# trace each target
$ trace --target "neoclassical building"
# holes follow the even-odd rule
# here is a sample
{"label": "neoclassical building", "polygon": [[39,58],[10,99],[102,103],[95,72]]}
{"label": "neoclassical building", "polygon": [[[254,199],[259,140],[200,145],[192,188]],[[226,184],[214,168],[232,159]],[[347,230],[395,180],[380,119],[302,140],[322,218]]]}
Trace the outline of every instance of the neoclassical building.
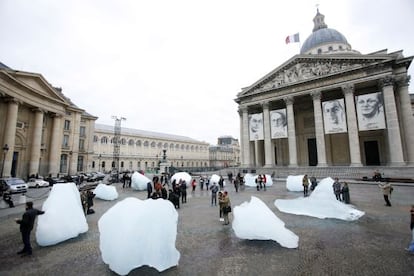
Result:
{"label": "neoclassical building", "polygon": [[237,167],[240,165],[240,148],[239,141],[231,136],[220,136],[217,141],[217,145],[211,145],[209,148],[209,152],[210,166],[214,168],[218,168]]}
{"label": "neoclassical building", "polygon": [[93,150],[92,138],[94,131],[94,124],[97,117],[91,115],[75,105],[71,100],[64,96],[60,88],[55,88],[40,74],[14,70],[0,62],[0,143],[2,150],[1,163],[2,176],[6,177],[13,176],[26,178],[31,175],[43,175],[74,174],[80,171],[87,171],[88,165],[91,161]]}
{"label": "neoclassical building", "polygon": [[414,57],[404,57],[401,51],[389,53],[385,49],[366,55],[354,50],[343,35],[325,24],[324,17],[318,10],[314,20],[313,32],[302,45],[300,54],[296,55],[248,87],[242,89],[235,99],[239,106],[242,167],[272,168],[280,166],[287,167],[316,166],[348,166],[352,167],[375,166],[408,166],[414,163],[414,129],[412,108],[408,89],[410,76],[406,73]]}
{"label": "neoclassical building", "polygon": [[[119,167],[119,171],[131,171],[142,170],[148,172],[156,172],[163,157],[165,151],[170,166],[180,169],[199,168],[205,168],[209,167],[209,144],[184,136],[147,131],[122,127],[120,137]],[[114,137],[115,135],[114,126],[99,124],[95,124],[95,129],[93,141],[94,156],[91,166],[93,171],[110,171],[115,167],[114,160]]]}

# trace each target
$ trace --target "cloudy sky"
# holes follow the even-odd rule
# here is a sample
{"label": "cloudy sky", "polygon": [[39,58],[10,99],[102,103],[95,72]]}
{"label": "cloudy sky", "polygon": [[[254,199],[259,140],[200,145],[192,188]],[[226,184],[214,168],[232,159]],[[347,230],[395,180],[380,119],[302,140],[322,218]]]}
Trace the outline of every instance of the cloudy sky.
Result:
{"label": "cloudy sky", "polygon": [[126,127],[186,136],[215,145],[219,136],[228,135],[239,138],[239,118],[234,100],[242,88],[248,86],[299,52],[299,43],[285,45],[285,36],[300,32],[301,43],[311,34],[317,3],[329,27],[337,30],[344,35],[353,48],[364,54],[384,49],[391,51],[404,50],[404,56],[414,56],[414,0],[378,0],[320,1],[298,0],[281,1],[269,0],[96,0],[39,0],[35,1],[15,0],[0,0],[0,61],[16,70],[40,73],[54,86],[62,88],[65,95],[77,105],[99,118],[97,123],[114,125],[111,115],[128,118],[121,124]]}

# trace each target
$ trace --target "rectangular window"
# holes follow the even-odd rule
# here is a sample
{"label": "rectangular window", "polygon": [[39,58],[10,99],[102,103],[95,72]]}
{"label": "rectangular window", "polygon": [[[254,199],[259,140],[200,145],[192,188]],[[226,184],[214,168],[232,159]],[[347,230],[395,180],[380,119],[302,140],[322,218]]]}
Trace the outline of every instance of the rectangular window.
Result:
{"label": "rectangular window", "polygon": [[70,130],[70,121],[69,120],[65,120],[64,125],[64,130]]}
{"label": "rectangular window", "polygon": [[66,148],[70,147],[69,146],[69,135],[64,135],[63,137],[63,141],[62,146]]}
{"label": "rectangular window", "polygon": [[77,169],[78,172],[83,171],[83,156],[78,156]]}
{"label": "rectangular window", "polygon": [[80,137],[86,137],[86,128],[83,126],[81,126],[80,129]]}
{"label": "rectangular window", "polygon": [[84,148],[84,144],[85,140],[84,139],[80,139],[79,142],[79,150],[83,150],[82,151],[86,148]]}

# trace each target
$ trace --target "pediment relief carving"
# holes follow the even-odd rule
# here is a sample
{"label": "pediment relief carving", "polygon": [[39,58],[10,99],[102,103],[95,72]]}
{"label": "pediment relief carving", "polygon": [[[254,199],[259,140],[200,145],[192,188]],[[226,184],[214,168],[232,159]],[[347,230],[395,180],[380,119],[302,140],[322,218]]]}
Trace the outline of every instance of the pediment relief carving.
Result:
{"label": "pediment relief carving", "polygon": [[361,68],[379,60],[331,60],[327,61],[315,60],[308,60],[306,61],[300,61],[290,66],[278,70],[269,76],[261,82],[257,83],[253,89],[246,89],[251,91],[249,92],[245,91],[252,94],[294,84],[298,82],[319,78],[321,77],[344,72],[357,68]]}

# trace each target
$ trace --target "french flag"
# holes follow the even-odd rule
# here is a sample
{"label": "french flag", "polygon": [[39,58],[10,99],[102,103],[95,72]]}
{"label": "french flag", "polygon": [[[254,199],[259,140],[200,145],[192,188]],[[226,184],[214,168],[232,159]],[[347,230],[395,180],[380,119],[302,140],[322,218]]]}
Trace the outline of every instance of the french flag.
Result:
{"label": "french flag", "polygon": [[300,41],[299,38],[299,33],[297,33],[293,35],[287,36],[285,40],[286,44],[299,42]]}

